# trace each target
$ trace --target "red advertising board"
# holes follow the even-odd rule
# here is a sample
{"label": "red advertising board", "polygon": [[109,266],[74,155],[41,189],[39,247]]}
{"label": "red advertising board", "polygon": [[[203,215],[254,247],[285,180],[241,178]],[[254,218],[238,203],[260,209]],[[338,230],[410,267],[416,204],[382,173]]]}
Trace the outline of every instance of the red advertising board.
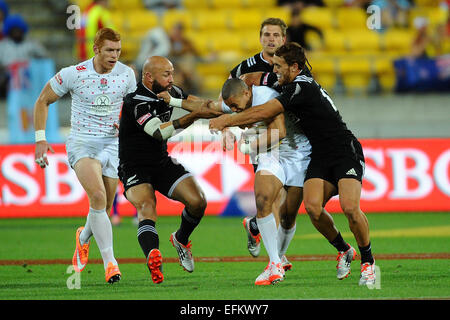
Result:
{"label": "red advertising board", "polygon": [[[438,138],[434,139],[361,139],[366,159],[366,166],[360,207],[366,212],[417,211],[450,211],[450,138]],[[50,165],[44,171],[34,163],[34,145],[0,145],[0,218],[23,217],[74,216],[86,216],[88,209],[87,198],[72,169],[69,168],[64,144],[54,145],[55,154],[48,154]],[[169,152],[192,173],[205,193],[208,203],[206,214],[214,215],[221,214],[233,195],[240,192],[251,192],[253,188],[253,168],[246,157],[236,150],[223,152],[219,143],[169,143]],[[157,194],[157,209],[159,215],[178,215],[183,209],[181,204]],[[123,215],[133,215],[135,211],[122,194],[123,190],[119,184],[118,193],[119,212]],[[331,212],[340,212],[338,197],[334,197],[326,207]],[[305,212],[302,205],[301,212]]]}

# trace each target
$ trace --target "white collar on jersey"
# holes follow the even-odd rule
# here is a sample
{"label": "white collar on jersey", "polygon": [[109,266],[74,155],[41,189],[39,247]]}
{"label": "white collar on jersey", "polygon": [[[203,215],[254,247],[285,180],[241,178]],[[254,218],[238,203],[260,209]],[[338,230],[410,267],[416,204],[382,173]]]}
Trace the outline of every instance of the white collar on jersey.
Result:
{"label": "white collar on jersey", "polygon": [[270,62],[264,59],[263,57],[263,53],[261,50],[260,54],[260,58],[266,63],[270,65]]}

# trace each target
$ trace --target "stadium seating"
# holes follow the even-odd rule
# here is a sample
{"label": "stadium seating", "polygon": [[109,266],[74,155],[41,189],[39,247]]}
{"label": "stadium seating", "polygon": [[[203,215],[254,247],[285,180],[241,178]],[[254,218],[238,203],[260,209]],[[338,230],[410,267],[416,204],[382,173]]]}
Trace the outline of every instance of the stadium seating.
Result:
{"label": "stadium seating", "polygon": [[366,29],[366,21],[367,17],[365,11],[360,8],[341,8],[337,11],[336,20],[336,24],[338,28],[343,29],[358,30],[362,30]]}
{"label": "stadium seating", "polygon": [[344,85],[348,93],[365,93],[372,77],[371,63],[368,59],[362,58],[351,57],[347,58],[340,58],[339,63],[338,71]]}
{"label": "stadium seating", "polygon": [[166,31],[170,31],[173,27],[174,25],[178,23],[182,23],[186,29],[191,29],[193,26],[193,16],[189,11],[185,10],[173,9],[171,9],[166,11],[162,17],[162,19],[161,23],[163,27]]}
{"label": "stadium seating", "polygon": [[334,16],[332,10],[328,8],[314,7],[307,7],[302,11],[301,16],[303,22],[317,27],[323,30],[325,30],[333,28],[335,24],[334,21]]}
{"label": "stadium seating", "polygon": [[144,5],[142,0],[125,0],[127,1],[119,0],[109,0],[109,5],[112,11],[113,10],[120,10],[124,11],[133,10],[145,10]]}
{"label": "stadium seating", "polygon": [[395,70],[393,64],[393,60],[388,57],[377,57],[373,63],[374,73],[377,78],[382,90],[388,92],[392,91],[394,89],[396,82],[396,77]]}
{"label": "stadium seating", "polygon": [[[218,90],[234,65],[246,58],[260,51],[259,30],[261,22],[267,17],[279,17],[289,25],[292,13],[285,7],[277,7],[277,0],[183,0],[180,8],[166,10],[158,15],[144,8],[143,0],[110,0],[114,26],[123,34],[123,58],[132,61],[137,53],[140,39],[150,29],[159,25],[169,32],[175,24],[182,23],[185,27],[187,36],[193,43],[201,58],[213,61],[210,67],[199,62],[198,73],[205,77],[204,89]],[[313,74],[326,89],[331,91],[341,82],[349,92],[365,92],[371,80],[377,79],[382,90],[389,91],[395,87],[395,72],[393,66],[393,59],[409,54],[415,36],[414,19],[418,17],[428,18],[430,28],[442,24],[447,20],[448,13],[438,7],[439,0],[415,0],[416,5],[410,11],[408,28],[391,28],[381,32],[370,30],[366,27],[367,15],[364,9],[345,6],[345,0],[324,0],[325,7],[308,6],[301,11],[302,20],[321,29],[324,35],[323,41],[316,33],[310,32],[305,36],[313,51],[310,58],[313,69]],[[450,49],[450,40],[444,39],[436,52],[448,53]],[[83,8],[87,6],[90,0],[74,0],[73,2]]]}
{"label": "stadium seating", "polygon": [[337,79],[336,74],[336,63],[334,58],[330,56],[325,56],[319,57],[308,57],[308,60],[311,66],[311,71],[314,77],[321,85],[325,89],[330,92],[333,92],[336,84]]}

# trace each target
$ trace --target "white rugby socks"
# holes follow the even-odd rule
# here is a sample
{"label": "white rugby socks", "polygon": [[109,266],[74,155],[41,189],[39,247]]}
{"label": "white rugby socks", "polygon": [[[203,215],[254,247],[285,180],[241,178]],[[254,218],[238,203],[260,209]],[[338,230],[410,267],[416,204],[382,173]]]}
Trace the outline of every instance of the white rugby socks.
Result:
{"label": "white rugby socks", "polygon": [[115,265],[119,264],[114,257],[113,248],[113,239],[112,228],[110,220],[107,214],[105,209],[97,210],[90,208],[89,215],[88,213],[89,226],[93,234],[103,259],[105,271],[109,262],[111,262]]}
{"label": "white rugby socks", "polygon": [[289,245],[295,234],[296,228],[296,224],[294,224],[294,226],[290,229],[285,229],[280,225],[278,229],[278,239],[279,255],[280,259],[286,252],[289,246]]}
{"label": "white rugby socks", "polygon": [[80,241],[81,245],[83,245],[87,243],[93,234],[90,225],[90,216],[92,216],[88,213],[86,221],[84,228],[80,234]]}
{"label": "white rugby socks", "polygon": [[269,256],[270,262],[274,262],[276,264],[281,262],[278,253],[278,247],[277,230],[276,221],[272,212],[268,216],[261,218],[256,218],[257,223],[264,245]]}

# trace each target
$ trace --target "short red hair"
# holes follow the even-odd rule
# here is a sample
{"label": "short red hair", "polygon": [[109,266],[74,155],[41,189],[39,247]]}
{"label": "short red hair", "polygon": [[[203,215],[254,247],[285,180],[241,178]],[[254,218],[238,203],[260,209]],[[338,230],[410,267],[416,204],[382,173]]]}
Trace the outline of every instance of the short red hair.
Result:
{"label": "short red hair", "polygon": [[110,28],[103,28],[98,30],[95,36],[94,41],[94,46],[96,46],[100,49],[102,46],[104,41],[107,40],[117,42],[121,40],[120,34],[114,30]]}

